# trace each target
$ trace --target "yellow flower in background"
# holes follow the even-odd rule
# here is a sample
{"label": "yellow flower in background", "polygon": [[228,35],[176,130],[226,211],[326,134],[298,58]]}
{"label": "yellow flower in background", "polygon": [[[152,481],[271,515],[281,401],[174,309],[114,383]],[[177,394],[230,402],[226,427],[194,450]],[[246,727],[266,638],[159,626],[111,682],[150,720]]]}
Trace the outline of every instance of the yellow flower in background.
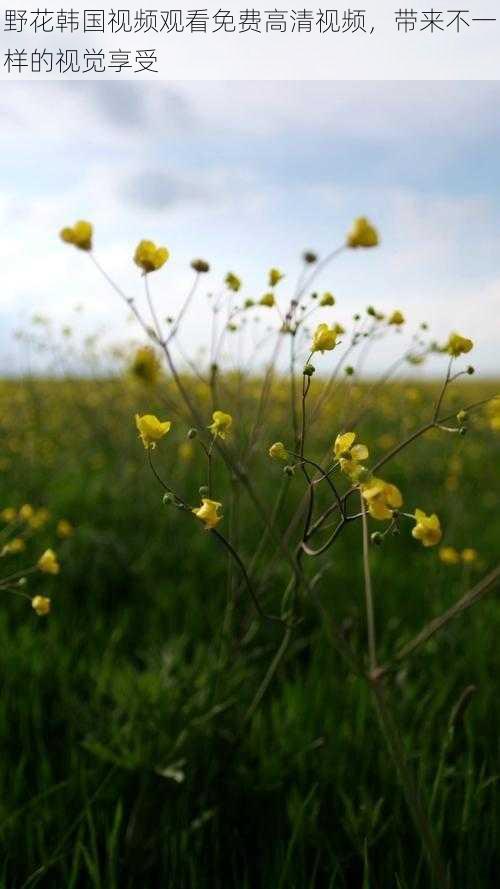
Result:
{"label": "yellow flower in background", "polygon": [[414,517],[416,524],[412,531],[412,536],[416,539],[422,542],[424,547],[428,547],[433,546],[440,542],[442,536],[442,532],[439,519],[435,513],[428,516],[421,509],[416,509]]}
{"label": "yellow flower in background", "polygon": [[47,615],[50,611],[51,606],[51,602],[50,598],[40,595],[36,595],[31,601],[32,607],[39,616],[43,616]]}
{"label": "yellow flower in background", "polygon": [[18,517],[22,520],[28,522],[33,518],[35,511],[33,507],[29,504],[24,504],[19,510]]}
{"label": "yellow flower in background", "polygon": [[202,498],[202,505],[199,507],[192,510],[193,513],[204,523],[207,530],[214,528],[221,521],[223,517],[220,511],[222,508],[222,503],[206,498]]}
{"label": "yellow flower in background", "polygon": [[335,303],[335,298],[331,292],[325,292],[321,298],[319,305],[323,307],[324,306],[333,306]]}
{"label": "yellow flower in background", "polygon": [[146,274],[161,268],[169,258],[170,254],[166,247],[157,247],[154,242],[147,240],[141,240],[135,250],[134,259],[135,264],[142,268]]}
{"label": "yellow flower in background", "polygon": [[334,453],[340,464],[341,470],[353,480],[363,467],[360,465],[361,461],[366,460],[369,455],[369,449],[363,444],[354,444],[356,437],[356,433],[352,432],[348,432],[337,435],[334,445]]}
{"label": "yellow flower in background", "polygon": [[351,230],[347,236],[347,245],[351,248],[356,248],[360,247],[367,248],[377,246],[379,242],[379,236],[377,230],[369,221],[366,217],[358,217],[355,221]]}
{"label": "yellow flower in background", "polygon": [[61,230],[60,235],[61,239],[65,242],[73,245],[78,248],[86,251],[90,251],[92,247],[92,239],[93,229],[91,223],[83,220],[79,220],[71,227],[66,227]]}
{"label": "yellow flower in background", "polygon": [[288,453],[283,443],[284,442],[275,442],[269,449],[268,453],[271,458],[285,462],[289,461],[288,460]]}
{"label": "yellow flower in background", "polygon": [[275,298],[273,293],[270,292],[263,295],[259,302],[260,306],[273,307],[275,304]]}
{"label": "yellow flower in background", "polygon": [[439,557],[442,562],[447,565],[455,565],[461,562],[461,558],[460,554],[453,546],[446,546],[439,549]]}
{"label": "yellow flower in background", "polygon": [[178,453],[179,459],[183,462],[189,462],[193,457],[194,453],[194,449],[191,441],[184,441],[179,445],[178,449]]}
{"label": "yellow flower in background", "polygon": [[447,343],[445,349],[451,356],[456,357],[460,356],[461,354],[465,354],[471,351],[473,347],[473,341],[460,335],[457,333],[451,333]]}
{"label": "yellow flower in background", "polygon": [[241,288],[242,284],[241,279],[231,272],[226,275],[225,282],[227,287],[234,292],[238,292]]}
{"label": "yellow flower in background", "polygon": [[403,314],[398,310],[396,310],[389,316],[387,324],[392,325],[399,326],[405,324],[405,318]]}
{"label": "yellow flower in background", "polygon": [[464,548],[461,553],[461,559],[464,564],[471,564],[478,560],[478,553],[476,549],[472,548]]}
{"label": "yellow flower in background", "polygon": [[225,439],[233,423],[233,419],[231,415],[219,410],[215,410],[212,415],[213,423],[207,427],[211,431],[214,436],[218,436],[223,439]]}
{"label": "yellow flower in background", "polygon": [[0,519],[5,523],[10,523],[14,521],[17,517],[17,511],[12,507],[8,507],[3,509],[0,513]]}
{"label": "yellow flower in background", "polygon": [[28,523],[32,529],[37,530],[43,527],[50,519],[51,515],[48,509],[44,508],[39,509],[35,510],[32,516],[28,521]]}
{"label": "yellow flower in background", "polygon": [[269,282],[269,286],[274,287],[284,278],[284,274],[276,268],[271,268],[269,272],[268,280]]}
{"label": "yellow flower in background", "polygon": [[337,344],[338,332],[332,327],[325,323],[321,323],[317,327],[314,333],[311,348],[311,352],[321,351],[321,352],[333,350]]}
{"label": "yellow flower in background", "polygon": [[56,530],[57,535],[62,539],[66,539],[72,536],[74,532],[74,528],[72,524],[68,520],[64,519],[60,519],[57,525]]}
{"label": "yellow flower in background", "polygon": [[5,544],[2,549],[0,553],[1,556],[14,555],[24,551],[26,547],[25,541],[19,537],[15,537]]}
{"label": "yellow flower in background", "polygon": [[156,354],[151,347],[145,346],[139,348],[136,352],[130,368],[132,374],[141,381],[150,385],[154,385],[157,381],[160,375],[161,367],[160,363]]}
{"label": "yellow flower in background", "polygon": [[171,425],[171,421],[161,421],[154,415],[143,415],[135,414],[135,422],[141,439],[145,448],[155,449],[157,443],[163,436],[169,432]]}
{"label": "yellow flower in background", "polygon": [[500,398],[496,398],[488,404],[487,409],[489,424],[490,428],[494,431],[500,431]]}
{"label": "yellow flower in background", "polygon": [[400,491],[396,486],[381,479],[373,476],[369,481],[360,486],[363,498],[367,505],[369,513],[372,517],[378,520],[387,520],[392,518],[394,509],[399,509],[403,504],[403,499]]}
{"label": "yellow flower in background", "polygon": [[42,554],[37,563],[38,569],[44,573],[55,575],[59,573],[60,567],[57,557],[54,551],[49,548]]}

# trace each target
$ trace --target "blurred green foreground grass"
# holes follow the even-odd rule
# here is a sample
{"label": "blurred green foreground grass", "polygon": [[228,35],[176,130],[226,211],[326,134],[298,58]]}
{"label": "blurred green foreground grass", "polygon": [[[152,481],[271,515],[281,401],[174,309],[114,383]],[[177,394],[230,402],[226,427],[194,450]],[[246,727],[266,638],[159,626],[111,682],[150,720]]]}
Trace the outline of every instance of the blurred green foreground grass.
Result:
{"label": "blurred green foreground grass", "polygon": [[[302,621],[274,681],[250,721],[244,717],[280,643],[281,628],[258,623],[228,556],[202,528],[163,502],[132,423],[135,411],[170,416],[161,388],[148,390],[126,381],[25,381],[0,383],[0,509],[29,503],[50,509],[52,520],[27,543],[31,563],[47,545],[57,549],[62,567],[59,577],[30,580],[30,591],[52,596],[51,616],[38,619],[23,599],[5,594],[0,613],[2,692],[0,699],[0,817],[2,889],[96,887],[319,889],[324,886],[375,889],[427,887],[431,881],[364,683],[348,673],[332,647],[314,602],[301,600]],[[498,701],[500,607],[493,594],[449,626],[400,670],[388,690],[401,723],[422,794],[457,887],[483,889],[497,885],[500,824],[498,794],[500,715]],[[409,512],[417,506],[440,515],[447,545],[476,548],[479,558],[469,566],[442,564],[436,548],[426,551],[407,533],[388,539],[372,556],[377,622],[382,659],[455,601],[496,563],[500,530],[498,487],[499,439],[482,410],[471,418],[467,436],[434,432],[408,448],[383,474],[402,489]],[[312,427],[310,451],[319,460],[341,427],[360,409],[359,435],[376,458],[430,416],[436,385],[388,384],[365,412],[366,384],[339,391],[321,424]],[[319,595],[356,651],[366,648],[359,523],[354,524],[324,558]],[[186,440],[188,423],[174,417],[173,431],[154,454],[159,470],[193,504],[207,472],[197,443]],[[250,460],[249,473],[270,512],[283,485],[281,468],[267,457],[267,447],[288,430],[288,394],[278,385]],[[263,530],[248,498],[215,464],[215,494],[225,505],[224,531],[236,537],[244,560],[250,561]],[[234,449],[243,448],[256,407],[258,379],[244,399],[235,378],[221,386],[221,405],[235,417]],[[269,542],[262,561],[265,605],[277,610],[289,573]],[[498,384],[467,382],[457,388],[450,410],[499,391]],[[304,490],[300,472],[291,481],[277,524],[284,531]],[[59,543],[53,529],[61,517],[75,525],[74,536]],[[466,710],[448,727],[453,709],[468,686],[475,686]],[[5,557],[3,567],[16,570],[22,555]]]}

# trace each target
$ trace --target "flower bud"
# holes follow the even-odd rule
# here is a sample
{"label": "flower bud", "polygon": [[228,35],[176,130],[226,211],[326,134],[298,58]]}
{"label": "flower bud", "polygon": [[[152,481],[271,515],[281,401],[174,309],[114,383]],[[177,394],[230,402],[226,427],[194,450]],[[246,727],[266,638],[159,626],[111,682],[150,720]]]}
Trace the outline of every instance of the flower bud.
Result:
{"label": "flower bud", "polygon": [[354,368],[351,366],[347,366],[345,369],[345,374],[348,376],[352,376],[354,373]]}
{"label": "flower bud", "polygon": [[466,411],[462,409],[457,414],[457,420],[461,425],[467,417],[467,413]]}
{"label": "flower bud", "polygon": [[466,426],[461,426],[459,429],[459,435],[463,437],[464,436],[466,435],[467,431],[468,431]]}
{"label": "flower bud", "polygon": [[203,497],[207,497],[209,494],[209,490],[207,486],[203,485],[204,486],[200,486],[199,491],[200,496]]}
{"label": "flower bud", "polygon": [[208,262],[202,259],[196,259],[191,262],[191,268],[198,273],[205,273],[209,272],[210,267]]}
{"label": "flower bud", "polygon": [[288,465],[284,467],[284,474],[289,477],[293,476],[294,472],[294,467],[290,465]]}
{"label": "flower bud", "polygon": [[194,428],[190,428],[187,434],[187,439],[192,439],[196,438],[198,434],[198,430],[197,429],[193,427]]}
{"label": "flower bud", "polygon": [[169,492],[168,492],[163,495],[162,501],[164,505],[169,505],[175,503],[175,497],[173,493]]}
{"label": "flower bud", "polygon": [[467,368],[467,371],[466,371],[468,375],[472,375],[476,372],[475,371],[474,367],[469,365]]}
{"label": "flower bud", "polygon": [[383,538],[381,533],[377,531],[371,534],[371,540],[372,544],[377,546],[381,546],[383,542]]}
{"label": "flower bud", "polygon": [[303,259],[306,264],[312,264],[316,263],[318,258],[316,254],[312,251],[305,251],[303,254]]}
{"label": "flower bud", "polygon": [[315,372],[315,367],[310,364],[306,364],[303,370],[303,374],[306,376],[311,377]]}

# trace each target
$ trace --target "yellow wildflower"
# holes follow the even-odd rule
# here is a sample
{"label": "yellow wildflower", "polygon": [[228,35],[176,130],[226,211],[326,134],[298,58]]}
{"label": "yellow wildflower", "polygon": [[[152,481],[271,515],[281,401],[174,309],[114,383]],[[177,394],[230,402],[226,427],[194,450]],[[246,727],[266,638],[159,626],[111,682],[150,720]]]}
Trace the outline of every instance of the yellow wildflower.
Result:
{"label": "yellow wildflower", "polygon": [[284,278],[284,274],[276,268],[271,268],[269,272],[268,280],[269,282],[269,286],[274,287]]}
{"label": "yellow wildflower", "polygon": [[15,537],[5,544],[2,549],[0,553],[1,556],[14,555],[24,551],[26,547],[25,541],[19,537]]}
{"label": "yellow wildflower", "polygon": [[405,324],[405,318],[403,314],[398,310],[396,310],[389,316],[387,324],[392,325],[399,326]]}
{"label": "yellow wildflower", "polygon": [[275,305],[275,298],[273,293],[269,292],[264,294],[260,300],[259,303],[261,306],[272,307]]}
{"label": "yellow wildflower", "polygon": [[207,530],[213,529],[221,521],[223,517],[220,511],[222,508],[222,503],[206,498],[202,498],[202,505],[199,507],[192,510],[193,513],[204,523]]}
{"label": "yellow wildflower", "polygon": [[375,227],[364,217],[358,217],[355,221],[351,230],[347,236],[347,246],[354,248],[362,247],[367,248],[377,246],[379,242],[379,236]]}
{"label": "yellow wildflower", "polygon": [[169,258],[170,254],[166,247],[157,247],[155,243],[149,240],[141,240],[136,248],[134,256],[134,262],[147,273],[160,269]]}
{"label": "yellow wildflower", "polygon": [[311,352],[321,351],[321,352],[333,350],[337,344],[338,333],[334,328],[330,327],[325,323],[321,323],[317,327],[314,333],[311,348]]}
{"label": "yellow wildflower", "polygon": [[17,515],[16,510],[12,507],[8,507],[3,509],[0,513],[0,518],[3,522],[7,523],[11,523],[16,519]]}
{"label": "yellow wildflower", "polygon": [[57,557],[53,550],[49,548],[42,554],[37,563],[38,569],[44,573],[52,574],[55,575],[59,573],[60,567]]}
{"label": "yellow wildflower", "polygon": [[242,284],[241,279],[237,277],[234,273],[230,272],[226,275],[225,282],[227,287],[234,292],[238,292],[241,288]]}
{"label": "yellow wildflower", "polygon": [[39,616],[43,616],[47,615],[50,611],[51,606],[51,602],[50,598],[40,595],[36,595],[31,601],[32,607]]}
{"label": "yellow wildflower", "polygon": [[435,513],[428,516],[421,509],[416,509],[414,517],[416,524],[412,531],[412,536],[416,539],[421,541],[424,547],[428,547],[433,546],[439,543],[442,537],[442,532],[439,519]]}
{"label": "yellow wildflower", "polygon": [[153,349],[147,346],[137,348],[130,370],[135,377],[147,384],[152,385],[156,383],[160,374],[160,363]]}
{"label": "yellow wildflower", "polygon": [[66,539],[72,536],[74,532],[73,526],[68,520],[64,519],[60,519],[57,525],[56,530],[57,535],[62,539]]}
{"label": "yellow wildflower", "polygon": [[392,518],[394,509],[399,509],[403,503],[403,499],[400,491],[396,486],[381,479],[373,476],[369,481],[360,486],[363,498],[366,501],[370,515],[377,520],[387,520]]}
{"label": "yellow wildflower", "polygon": [[18,515],[21,520],[28,522],[33,518],[35,511],[33,507],[29,504],[24,504],[20,509]]}
{"label": "yellow wildflower", "polygon": [[471,351],[473,347],[473,341],[460,335],[457,333],[451,333],[447,343],[445,349],[451,356],[456,357]]}
{"label": "yellow wildflower", "polygon": [[32,516],[28,521],[29,524],[32,529],[37,530],[41,528],[49,521],[50,517],[50,513],[48,509],[44,508],[41,508],[36,510]]}
{"label": "yellow wildflower", "polygon": [[90,251],[92,247],[92,237],[93,231],[91,223],[81,220],[75,223],[72,227],[66,227],[61,230],[60,235],[61,239],[65,242],[73,245],[78,248],[86,251]]}
{"label": "yellow wildflower", "polygon": [[183,462],[189,462],[193,457],[194,451],[192,443],[189,441],[184,441],[179,445],[178,449],[178,453],[179,459]]}
{"label": "yellow wildflower", "polygon": [[459,563],[461,558],[459,553],[454,547],[450,546],[446,546],[439,549],[439,557],[442,562],[447,565],[454,565]]}
{"label": "yellow wildflower", "polygon": [[154,415],[143,415],[135,414],[135,422],[145,449],[149,448],[154,449],[156,446],[156,442],[160,440],[163,436],[169,432],[171,425],[171,421],[161,421]]}
{"label": "yellow wildflower", "polygon": [[348,432],[337,435],[334,445],[334,451],[335,457],[339,460],[341,469],[344,472],[350,477],[354,479],[359,472],[363,467],[359,465],[362,461],[368,458],[369,454],[368,448],[363,444],[353,445],[356,438],[356,433],[352,432]]}
{"label": "yellow wildflower", "polygon": [[490,428],[494,431],[500,431],[500,398],[497,397],[489,403],[487,408],[489,423]]}
{"label": "yellow wildflower", "polygon": [[478,557],[478,553],[476,549],[472,548],[464,548],[461,553],[461,559],[464,564],[471,564],[476,561]]}
{"label": "yellow wildflower", "polygon": [[268,453],[270,457],[277,460],[281,460],[284,462],[288,462],[288,453],[283,443],[284,442],[275,442],[269,449]]}
{"label": "yellow wildflower", "polygon": [[218,436],[224,440],[233,423],[233,419],[231,415],[219,410],[215,410],[212,415],[213,423],[207,427],[211,431],[214,436]]}
{"label": "yellow wildflower", "polygon": [[325,292],[321,298],[320,302],[319,303],[320,306],[333,306],[335,303],[335,298],[332,293],[328,292]]}

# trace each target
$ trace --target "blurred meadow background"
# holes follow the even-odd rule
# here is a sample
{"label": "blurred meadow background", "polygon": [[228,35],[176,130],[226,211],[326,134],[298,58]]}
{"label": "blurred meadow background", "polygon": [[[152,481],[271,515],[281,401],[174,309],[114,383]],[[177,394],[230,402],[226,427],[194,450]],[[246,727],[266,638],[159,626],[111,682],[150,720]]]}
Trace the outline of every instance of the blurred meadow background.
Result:
{"label": "blurred meadow background", "polygon": [[[114,83],[12,84],[2,95],[0,362],[0,580],[6,577],[0,620],[3,687],[0,699],[0,887],[192,888],[415,889],[432,885],[478,889],[497,885],[499,832],[498,695],[500,611],[494,590],[405,658],[405,644],[492,572],[498,563],[500,430],[498,338],[500,194],[496,167],[500,145],[499,86],[487,83],[352,83],[115,85]],[[369,534],[385,534],[369,546],[379,665],[391,665],[382,685],[433,841],[412,820],[412,804],[380,727],[370,685],[361,520],[352,520],[322,556],[298,560],[303,577],[289,597],[308,487],[297,456],[273,461],[267,451],[275,441],[300,450],[301,391],[306,384],[307,456],[321,466],[339,434],[352,429],[368,448],[371,468],[428,423],[430,428],[392,457],[382,476],[402,491],[406,512],[438,513],[443,537],[429,548],[411,535],[412,521],[369,521]],[[220,529],[248,570],[262,608],[294,624],[292,632],[259,614],[231,551],[170,500],[148,464],[192,507],[207,493],[206,432],[216,409],[232,415],[231,433],[211,451],[210,494],[224,505]],[[146,277],[175,371],[154,334],[138,325],[133,308],[155,328],[134,250],[143,237],[169,247],[170,259]],[[331,264],[322,264],[362,213],[375,223],[381,239],[374,249],[343,249]],[[134,420],[136,413],[172,420],[172,429],[151,453],[142,446]],[[62,242],[58,232],[78,219],[93,221],[92,252]],[[450,358],[445,347],[455,330],[475,344],[451,363],[459,377],[443,389]],[[336,330],[337,346],[310,355],[310,339],[320,321]],[[60,571],[33,569],[46,549],[54,550]],[[333,492],[324,483],[318,489],[314,515],[330,507]],[[37,614],[29,603],[33,596],[51,597],[50,614]],[[186,306],[199,256],[208,262]],[[357,479],[336,470],[342,497]],[[335,527],[329,521],[313,543],[321,546]],[[291,340],[296,343],[293,382],[289,374]],[[313,377],[302,376],[304,363],[313,361]],[[272,284],[273,267],[285,276]]]}

